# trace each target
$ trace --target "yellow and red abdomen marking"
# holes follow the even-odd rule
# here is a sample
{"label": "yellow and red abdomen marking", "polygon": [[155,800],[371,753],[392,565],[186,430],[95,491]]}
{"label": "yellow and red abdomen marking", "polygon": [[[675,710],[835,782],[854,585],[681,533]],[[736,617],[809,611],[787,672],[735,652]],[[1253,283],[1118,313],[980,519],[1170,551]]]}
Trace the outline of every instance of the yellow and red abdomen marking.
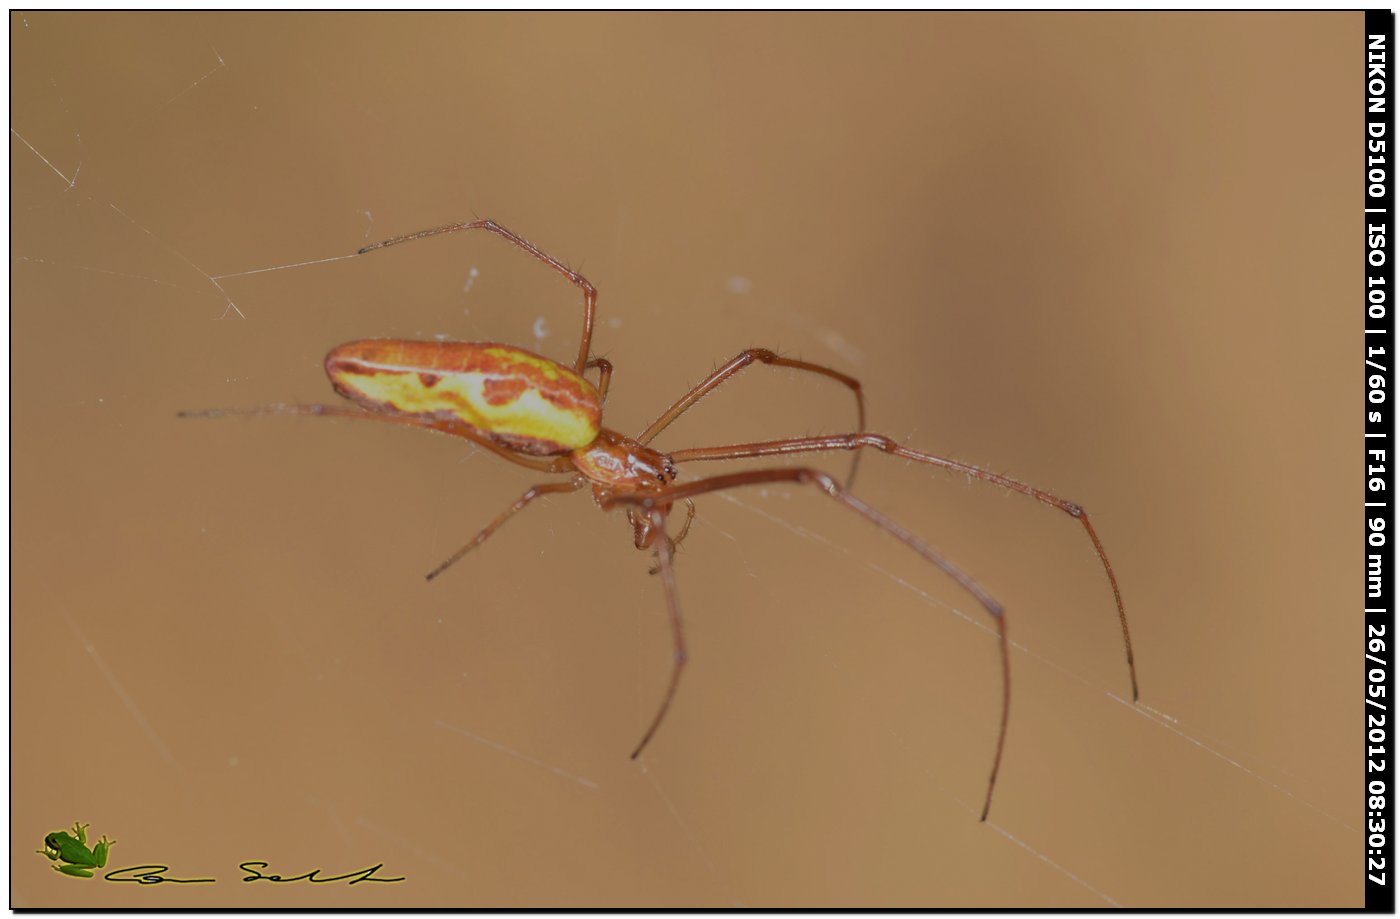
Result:
{"label": "yellow and red abdomen marking", "polygon": [[519,451],[537,455],[562,454],[594,442],[600,430],[601,410],[596,387],[574,371],[540,355],[500,343],[436,342],[385,339],[349,342],[331,350],[325,360],[325,369],[338,393],[372,411],[463,422],[487,438]]}

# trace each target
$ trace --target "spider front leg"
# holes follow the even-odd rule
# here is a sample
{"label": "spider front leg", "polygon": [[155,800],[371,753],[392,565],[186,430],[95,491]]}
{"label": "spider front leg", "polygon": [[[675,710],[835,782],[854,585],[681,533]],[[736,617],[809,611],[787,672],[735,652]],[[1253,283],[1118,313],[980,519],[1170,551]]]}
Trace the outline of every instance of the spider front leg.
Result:
{"label": "spider front leg", "polygon": [[1000,474],[969,464],[943,457],[910,449],[883,435],[859,432],[850,434],[797,438],[709,448],[699,448],[677,451],[670,454],[674,462],[747,458],[840,450],[858,451],[865,448],[871,448],[910,460],[956,471],[1030,497],[1064,512],[1080,521],[1100,560],[1114,596],[1129,670],[1133,702],[1138,702],[1139,692],[1134,656],[1125,609],[1117,579],[1101,542],[1084,508],[1041,489]]}
{"label": "spider front leg", "polygon": [[[873,523],[908,546],[944,572],[977,600],[996,624],[1002,669],[1002,702],[996,748],[980,820],[986,821],[1003,754],[1009,720],[1010,677],[1009,648],[1003,607],[972,578],[909,531],[847,492],[828,474],[814,469],[796,468],[792,469],[766,469],[720,475],[644,493],[611,493],[600,502],[605,509],[614,504],[625,504],[641,508],[652,515],[653,525],[664,521],[664,511],[673,501],[690,499],[702,494],[745,486],[784,482],[812,485],[824,494]],[[650,739],[674,696],[684,658],[684,645],[678,604],[675,595],[670,548],[663,538],[658,553],[676,635],[678,661],[668,693],[661,709],[638,750]]]}
{"label": "spider front leg", "polygon": [[581,375],[588,363],[596,307],[597,291],[584,277],[541,250],[533,244],[490,219],[480,219],[472,221],[446,225],[399,236],[362,247],[356,254],[361,254],[403,243],[463,230],[481,229],[497,234],[555,270],[583,291],[585,308],[583,332],[575,368]]}
{"label": "spider front leg", "polygon": [[[751,348],[744,351],[715,370],[678,400],[650,425],[637,439],[642,444],[648,444],[667,427],[717,387],[755,362],[800,370],[828,377],[848,387],[855,397],[857,409],[857,430],[864,431],[866,418],[862,386],[858,380],[826,366],[802,360],[782,357],[769,349]],[[855,453],[846,484],[847,491],[852,488],[861,454]]]}

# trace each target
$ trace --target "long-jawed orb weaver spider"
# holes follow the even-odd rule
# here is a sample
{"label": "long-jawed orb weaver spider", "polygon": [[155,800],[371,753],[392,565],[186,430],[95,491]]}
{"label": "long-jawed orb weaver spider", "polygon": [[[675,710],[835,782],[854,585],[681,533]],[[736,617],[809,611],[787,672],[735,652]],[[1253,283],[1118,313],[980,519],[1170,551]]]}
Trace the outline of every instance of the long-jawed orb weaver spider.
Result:
{"label": "long-jawed orb weaver spider", "polygon": [[[695,513],[693,497],[742,486],[787,482],[810,486],[881,528],[939,568],[981,604],[997,626],[1002,674],[1002,699],[996,747],[980,819],[986,821],[1002,757],[1008,725],[1010,689],[1009,651],[1003,607],[974,580],[909,531],[849,493],[862,449],[871,449],[958,472],[1031,497],[1079,519],[1103,566],[1115,599],[1135,702],[1138,684],[1126,615],[1114,571],[1084,509],[1038,488],[979,467],[904,447],[884,435],[866,432],[864,399],[860,381],[826,366],[780,356],[764,348],[747,349],[708,375],[635,438],[601,427],[601,413],[614,369],[606,359],[590,357],[597,291],[584,277],[493,220],[482,219],[420,231],[366,246],[358,254],[447,233],[477,229],[497,234],[558,272],[584,293],[582,341],[573,368],[525,350],[502,344],[381,339],[350,342],[331,349],[323,364],[336,392],[361,408],[327,404],[277,405],[247,410],[221,409],[180,413],[182,417],[218,417],[236,415],[316,415],[382,421],[461,437],[513,463],[541,472],[569,475],[569,479],[532,486],[466,544],[426,576],[431,581],[487,539],[512,516],[543,495],[572,492],[589,485],[601,510],[624,506],[637,549],[654,548],[674,638],[672,674],[660,707],[631,755],[635,760],[657,731],[674,698],[688,658],[672,558],[675,546],[685,537]],[[858,431],[848,434],[795,438],[662,452],[648,446],[656,436],[718,386],[755,362],[819,374],[849,387],[857,403]],[[682,463],[835,451],[855,451],[847,485],[814,468],[767,468],[719,475],[677,484],[678,466]],[[686,504],[687,517],[675,538],[666,533],[666,522],[677,501]],[[586,380],[585,371],[597,368],[598,384]]]}

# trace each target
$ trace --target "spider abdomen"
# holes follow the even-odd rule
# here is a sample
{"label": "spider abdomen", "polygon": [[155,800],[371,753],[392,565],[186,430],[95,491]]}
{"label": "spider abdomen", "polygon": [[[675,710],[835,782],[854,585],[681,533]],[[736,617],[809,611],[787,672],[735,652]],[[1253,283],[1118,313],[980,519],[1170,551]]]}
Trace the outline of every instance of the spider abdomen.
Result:
{"label": "spider abdomen", "polygon": [[601,410],[597,389],[581,375],[543,356],[507,344],[375,339],[340,344],[326,355],[325,370],[337,392],[368,410],[430,419],[460,421],[490,439],[519,452],[537,455],[560,455],[592,443],[600,432]]}

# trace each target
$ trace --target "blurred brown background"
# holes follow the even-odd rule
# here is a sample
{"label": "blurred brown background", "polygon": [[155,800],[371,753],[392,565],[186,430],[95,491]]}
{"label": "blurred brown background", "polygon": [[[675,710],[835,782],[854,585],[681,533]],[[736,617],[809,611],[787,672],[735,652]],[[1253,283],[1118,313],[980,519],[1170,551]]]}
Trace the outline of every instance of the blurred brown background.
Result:
{"label": "blurred brown background", "polygon": [[[12,905],[1350,906],[1361,899],[1358,559],[1360,15],[12,15],[13,554]],[[505,340],[567,360],[577,347],[578,292],[497,239],[469,234],[347,259],[362,243],[474,215],[495,217],[583,271],[601,290],[596,350],[618,365],[607,423],[633,433],[717,363],[754,344],[830,364],[864,380],[873,430],[1045,486],[1091,508],[1128,600],[1144,695],[1133,708],[1109,588],[1078,525],[1033,501],[883,456],[866,457],[857,493],[945,551],[1006,604],[1015,650],[1012,725],[991,825],[975,819],[994,743],[998,685],[995,646],[974,603],[899,544],[814,493],[782,487],[707,498],[677,564],[693,659],[670,717],[640,763],[627,758],[662,694],[671,650],[660,586],[622,521],[575,494],[534,507],[437,583],[421,578],[538,477],[453,441],[385,426],[303,419],[176,421],[177,410],[333,399],[318,365],[330,345],[371,335]],[[850,398],[826,380],[756,368],[675,425],[663,448],[850,429]],[[77,819],[118,840],[108,867],[160,863],[214,885],[144,887],[63,878],[35,853],[44,835]],[[383,865],[404,884],[245,884],[237,863],[257,858],[282,875]]]}

